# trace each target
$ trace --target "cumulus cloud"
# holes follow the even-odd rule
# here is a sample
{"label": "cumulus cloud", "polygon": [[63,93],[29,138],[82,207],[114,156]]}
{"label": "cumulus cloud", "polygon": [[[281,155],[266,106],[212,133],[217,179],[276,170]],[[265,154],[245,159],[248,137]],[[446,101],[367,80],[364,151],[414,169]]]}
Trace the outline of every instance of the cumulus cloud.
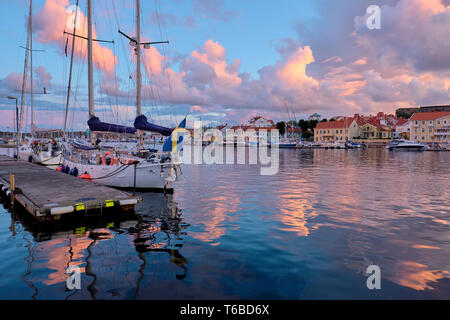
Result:
{"label": "cumulus cloud", "polygon": [[[34,69],[34,74],[33,83],[34,91],[37,92],[42,91],[44,87],[47,89],[51,87],[52,85],[51,81],[52,77],[42,65]],[[6,76],[6,78],[1,81],[1,86],[8,91],[18,92],[22,91],[23,78],[23,74],[21,73],[12,72]],[[31,87],[31,80],[29,75],[27,78],[26,91],[28,92]]]}
{"label": "cumulus cloud", "polygon": [[[365,26],[365,14],[367,6],[372,3],[368,0],[349,0],[344,2],[317,0],[315,4],[324,17],[296,29],[299,37],[277,40],[274,47],[279,54],[278,59],[260,67],[256,75],[251,75],[243,70],[244,60],[228,58],[226,48],[218,41],[209,38],[197,49],[179,54],[169,61],[158,46],[143,51],[143,62],[150,81],[143,86],[143,99],[174,105],[194,113],[205,113],[239,121],[247,121],[249,115],[261,114],[278,119],[284,116],[287,108],[299,115],[314,112],[331,115],[382,111],[391,112],[397,107],[431,104],[448,104],[450,98],[450,9],[448,1],[392,0],[381,0],[382,30],[368,30]],[[48,0],[38,16],[38,38],[41,42],[55,44],[63,49],[65,42],[60,36],[67,16],[66,8],[68,0]],[[224,1],[208,1],[197,0],[193,3],[203,14],[224,21],[234,16],[224,8]],[[127,81],[119,82],[108,79],[99,86],[101,93],[118,98],[122,104],[135,94],[124,87]],[[97,44],[95,49],[96,65],[108,75],[113,73],[117,59],[108,49]],[[3,87],[20,88],[21,74],[10,74],[3,82]],[[85,57],[85,40],[77,40],[77,55]],[[40,69],[38,77],[43,84],[52,81],[48,74]],[[169,15],[161,17],[168,22],[179,23],[179,18]],[[86,29],[81,26],[77,33],[85,34]],[[51,19],[47,17],[59,15],[63,17]],[[108,65],[102,64],[102,60],[109,60]]]}
{"label": "cumulus cloud", "polygon": [[[62,35],[63,31],[73,33],[73,24],[71,25],[70,21],[74,21],[75,12],[69,9],[70,4],[68,0],[46,0],[43,7],[34,17],[33,31],[37,33],[37,41],[46,44],[51,44],[57,46],[63,55],[67,38]],[[93,57],[95,65],[98,69],[102,70],[107,77],[111,77],[114,73],[114,68],[118,62],[117,58],[109,48],[103,46],[98,42],[93,42]],[[80,11],[78,10],[76,35],[87,37],[88,33],[87,17]],[[84,59],[87,57],[87,41],[80,38],[76,38],[74,51],[77,57]],[[68,52],[70,52],[72,43],[71,38],[68,42]],[[93,27],[93,39],[97,38],[95,27]],[[71,30],[67,29],[71,26]]]}
{"label": "cumulus cloud", "polygon": [[367,54],[370,64],[388,77],[394,73],[390,70],[396,71],[400,68],[411,68],[416,72],[450,70],[450,14],[450,6],[445,4],[440,0],[401,0],[394,6],[385,5],[381,6],[381,17],[382,29],[373,32],[365,27],[365,16],[360,16],[355,18],[356,41],[362,50]]}

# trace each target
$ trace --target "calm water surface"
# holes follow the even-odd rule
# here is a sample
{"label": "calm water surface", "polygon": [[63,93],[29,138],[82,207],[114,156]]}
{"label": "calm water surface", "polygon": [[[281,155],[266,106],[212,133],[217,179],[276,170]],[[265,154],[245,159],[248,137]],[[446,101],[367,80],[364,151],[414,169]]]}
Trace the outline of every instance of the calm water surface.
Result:
{"label": "calm water surface", "polygon": [[[136,216],[121,222],[106,218],[100,224],[83,224],[51,232],[38,230],[0,206],[0,299],[219,299],[223,298],[288,299],[361,298],[367,299],[424,298],[450,299],[450,153],[433,153],[389,152],[383,149],[363,150],[280,150],[280,172],[274,176],[260,176],[259,166],[246,165],[224,166],[185,166],[173,196],[145,193]],[[373,263],[381,267],[381,290],[367,290],[365,269]],[[78,266],[82,269],[81,290],[66,291],[67,266]]]}

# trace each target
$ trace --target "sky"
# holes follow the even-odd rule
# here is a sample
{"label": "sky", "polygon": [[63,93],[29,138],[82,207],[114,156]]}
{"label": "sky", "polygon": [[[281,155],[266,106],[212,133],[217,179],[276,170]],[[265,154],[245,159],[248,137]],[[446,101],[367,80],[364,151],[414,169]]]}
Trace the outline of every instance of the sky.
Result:
{"label": "sky", "polygon": [[[276,121],[305,118],[316,112],[325,117],[395,111],[399,107],[450,104],[450,0],[188,0],[141,0],[141,37],[146,41],[169,40],[169,44],[155,45],[143,50],[143,112],[152,121],[162,125],[174,126],[187,115],[189,123],[200,119],[209,125],[246,123],[252,116],[261,115]],[[135,0],[93,0],[94,38],[115,43],[94,42],[95,113],[102,121],[132,125],[136,114],[135,101],[136,59],[128,40],[118,33],[118,29],[133,37],[136,31]],[[62,32],[73,32],[76,0],[33,0],[33,50],[40,50],[33,53],[34,113],[36,126],[44,128],[63,128],[65,114],[72,38]],[[0,1],[0,51],[0,130],[12,129],[15,119],[15,102],[6,98],[12,95],[20,98],[23,79],[29,0]],[[86,41],[77,37],[75,42],[72,87],[67,126],[73,130],[85,130],[88,118]],[[76,34],[87,36],[86,0],[79,0]],[[371,5],[379,5],[381,29],[369,29],[366,22],[371,19],[366,10]],[[30,123],[30,95],[25,94],[25,127]]]}

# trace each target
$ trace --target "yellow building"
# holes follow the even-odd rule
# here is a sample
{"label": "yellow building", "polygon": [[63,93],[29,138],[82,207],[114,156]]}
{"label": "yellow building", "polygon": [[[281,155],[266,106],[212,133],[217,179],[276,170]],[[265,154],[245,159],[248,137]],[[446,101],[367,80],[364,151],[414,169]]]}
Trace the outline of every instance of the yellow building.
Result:
{"label": "yellow building", "polygon": [[410,140],[414,141],[430,143],[434,142],[441,143],[450,143],[450,112],[446,111],[441,112],[435,111],[437,112],[424,112],[414,113],[410,120]]}
{"label": "yellow building", "polygon": [[371,122],[367,122],[360,127],[361,133],[361,138],[366,139],[392,139],[394,135],[394,131],[388,126],[384,126],[374,122],[372,124]]}
{"label": "yellow building", "polygon": [[347,118],[342,120],[325,122],[319,122],[314,129],[314,140],[316,143],[331,142],[336,142],[334,141],[343,142],[353,138],[352,133],[358,131],[358,126],[356,122],[353,118]]}

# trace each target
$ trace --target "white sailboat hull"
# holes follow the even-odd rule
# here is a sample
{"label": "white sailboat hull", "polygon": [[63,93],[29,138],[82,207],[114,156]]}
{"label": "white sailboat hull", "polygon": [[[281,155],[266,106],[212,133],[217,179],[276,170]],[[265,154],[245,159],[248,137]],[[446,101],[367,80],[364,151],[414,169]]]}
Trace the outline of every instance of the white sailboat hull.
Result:
{"label": "white sailboat hull", "polygon": [[[102,165],[82,164],[63,159],[62,164],[70,169],[77,168],[80,176],[87,172],[91,178],[93,182],[112,187],[125,188],[169,190],[173,189],[173,183],[177,178],[180,173],[176,164],[155,164],[143,162],[139,163],[136,167],[136,175],[135,174],[135,165]],[[136,176],[136,180],[133,178]]]}

